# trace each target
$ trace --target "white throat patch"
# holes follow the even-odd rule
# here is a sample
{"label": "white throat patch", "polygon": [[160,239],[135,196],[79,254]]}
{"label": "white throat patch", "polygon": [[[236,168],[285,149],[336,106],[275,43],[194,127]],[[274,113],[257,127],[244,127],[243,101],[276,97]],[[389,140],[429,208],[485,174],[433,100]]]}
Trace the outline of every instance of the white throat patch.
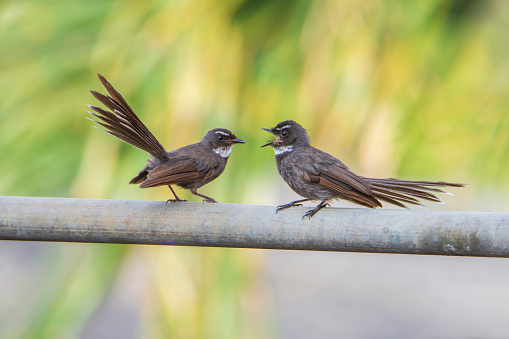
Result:
{"label": "white throat patch", "polygon": [[230,155],[232,150],[232,146],[228,147],[224,147],[213,149],[213,150],[215,153],[220,155],[221,157],[226,158]]}
{"label": "white throat patch", "polygon": [[275,155],[278,155],[293,151],[293,146],[283,146],[279,147],[273,147],[273,149],[275,153]]}

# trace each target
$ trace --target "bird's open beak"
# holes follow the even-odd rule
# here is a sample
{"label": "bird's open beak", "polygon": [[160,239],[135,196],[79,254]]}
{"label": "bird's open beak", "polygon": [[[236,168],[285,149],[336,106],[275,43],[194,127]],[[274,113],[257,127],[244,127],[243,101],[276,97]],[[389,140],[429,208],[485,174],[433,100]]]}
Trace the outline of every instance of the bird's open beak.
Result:
{"label": "bird's open beak", "polygon": [[245,141],[241,139],[234,139],[229,141],[231,142],[229,143],[234,143],[245,144]]}
{"label": "bird's open beak", "polygon": [[[270,129],[265,128],[261,128],[261,130],[268,132],[273,134],[273,131]],[[272,145],[273,141],[270,142],[262,146],[261,147],[261,148],[264,147]]]}

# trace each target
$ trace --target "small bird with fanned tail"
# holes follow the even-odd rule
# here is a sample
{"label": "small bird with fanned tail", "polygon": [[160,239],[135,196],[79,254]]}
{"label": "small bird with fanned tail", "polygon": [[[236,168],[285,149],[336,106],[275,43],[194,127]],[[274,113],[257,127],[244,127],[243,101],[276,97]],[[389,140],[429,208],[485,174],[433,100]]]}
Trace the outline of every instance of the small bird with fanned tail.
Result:
{"label": "small bird with fanned tail", "polygon": [[310,218],[323,208],[329,206],[328,201],[336,199],[343,199],[370,208],[382,207],[381,201],[387,202],[400,207],[406,207],[405,204],[421,205],[417,198],[435,202],[443,202],[433,193],[447,193],[435,187],[464,187],[464,184],[443,182],[415,181],[389,178],[385,179],[378,179],[359,176],[354,173],[338,159],[322,151],[311,146],[310,140],[306,130],[295,121],[288,120],[280,123],[272,129],[262,129],[273,134],[276,138],[263,146],[272,146],[274,151],[279,174],[294,191],[305,199],[294,201],[287,204],[278,206],[276,212],[295,206],[302,206],[301,202],[310,201],[321,201],[316,207],[304,214],[303,219],[306,217]]}
{"label": "small bird with fanned tail", "polygon": [[216,203],[214,199],[198,193],[197,189],[217,178],[224,170],[234,144],[245,143],[242,139],[238,139],[231,131],[221,128],[210,130],[199,142],[168,152],[141,121],[124,99],[102,75],[98,74],[99,79],[108,92],[109,96],[94,91],[90,91],[94,97],[110,110],[108,111],[96,106],[88,105],[95,113],[86,111],[102,121],[92,120],[105,128],[106,132],[126,142],[147,152],[151,155],[145,167],[128,183],[139,184],[140,188],[163,186],[168,186],[175,198],[166,202],[180,202],[184,201],[177,196],[171,185],[176,185],[189,190],[194,195],[204,198],[205,202]]}

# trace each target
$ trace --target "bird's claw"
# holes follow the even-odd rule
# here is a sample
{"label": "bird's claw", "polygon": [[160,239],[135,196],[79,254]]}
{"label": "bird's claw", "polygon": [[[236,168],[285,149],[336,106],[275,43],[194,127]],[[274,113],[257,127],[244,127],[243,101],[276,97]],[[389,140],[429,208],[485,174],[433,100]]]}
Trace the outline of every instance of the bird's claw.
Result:
{"label": "bird's claw", "polygon": [[279,205],[276,210],[276,214],[281,211],[288,208],[296,206],[303,206],[302,204],[298,203],[297,204],[293,203],[287,203],[289,204]]}
{"label": "bird's claw", "polygon": [[307,217],[308,217],[309,220],[320,210],[323,208],[328,207],[330,207],[330,205],[329,203],[325,203],[318,206],[313,209],[306,212],[302,218],[302,220]]}
{"label": "bird's claw", "polygon": [[169,202],[173,202],[171,203],[176,202],[187,202],[187,200],[179,199],[180,198],[176,199],[168,199],[166,202],[167,205],[168,203]]}
{"label": "bird's claw", "polygon": [[218,202],[211,198],[207,198],[209,199],[204,199],[203,202],[212,203],[216,203]]}
{"label": "bird's claw", "polygon": [[315,215],[317,211],[316,212],[313,208],[313,210],[310,210],[303,215],[302,220],[304,220],[307,216],[309,220],[310,218],[311,220],[311,217]]}

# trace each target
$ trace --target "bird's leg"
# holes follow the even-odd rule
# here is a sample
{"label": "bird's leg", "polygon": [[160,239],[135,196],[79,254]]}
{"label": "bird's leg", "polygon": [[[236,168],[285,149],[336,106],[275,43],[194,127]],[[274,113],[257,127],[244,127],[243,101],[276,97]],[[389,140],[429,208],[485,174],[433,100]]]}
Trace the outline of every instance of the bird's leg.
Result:
{"label": "bird's leg", "polygon": [[324,200],[313,209],[306,212],[302,218],[303,220],[306,216],[307,217],[310,219],[320,210],[326,207],[331,205],[327,203],[326,204],[326,200]]}
{"label": "bird's leg", "polygon": [[192,189],[190,190],[192,194],[200,197],[204,198],[203,202],[216,203],[218,202],[213,199],[204,195],[200,194],[195,190],[197,189]]}
{"label": "bird's leg", "polygon": [[166,201],[166,205],[169,202],[187,202],[187,200],[183,200],[178,197],[171,186],[172,185],[167,185],[175,197],[175,199],[169,199]]}
{"label": "bird's leg", "polygon": [[301,200],[293,201],[287,204],[281,205],[278,206],[276,210],[276,214],[280,211],[281,211],[288,208],[296,206],[302,206],[301,202],[305,202],[311,200],[309,199],[303,199]]}

